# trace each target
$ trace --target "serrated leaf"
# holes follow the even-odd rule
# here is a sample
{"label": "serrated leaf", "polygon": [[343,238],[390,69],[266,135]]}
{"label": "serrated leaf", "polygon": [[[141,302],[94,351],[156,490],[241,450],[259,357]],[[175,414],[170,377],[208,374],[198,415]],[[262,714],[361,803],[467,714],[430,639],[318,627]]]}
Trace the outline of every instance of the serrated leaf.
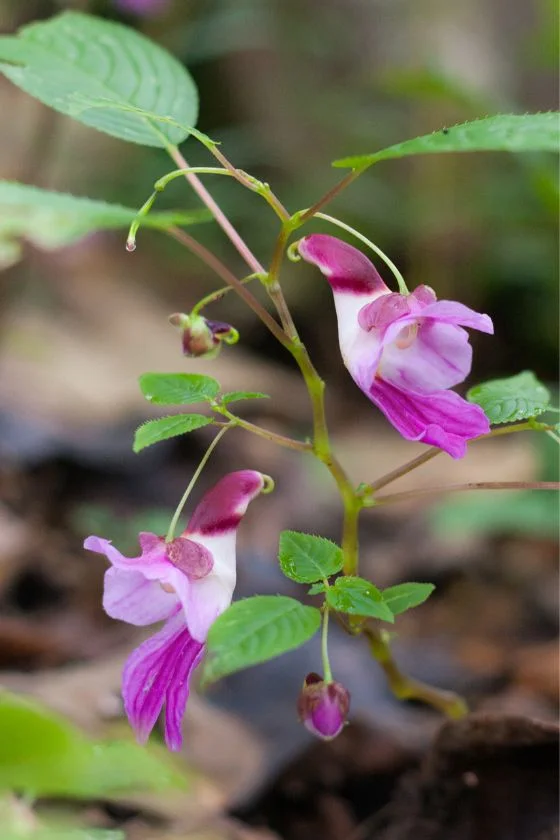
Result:
{"label": "serrated leaf", "polygon": [[185,434],[212,423],[212,419],[201,414],[180,414],[161,418],[151,421],[147,421],[136,430],[134,438],[133,450],[136,454],[143,449],[158,442]]}
{"label": "serrated leaf", "polygon": [[421,604],[427,600],[436,587],[432,584],[428,583],[404,583],[387,588],[381,592],[384,601],[390,609],[393,615],[397,615]]}
{"label": "serrated leaf", "polygon": [[182,779],[168,762],[153,751],[128,742],[92,742],[65,720],[31,700],[3,691],[0,695],[0,790],[10,790],[34,797],[59,795],[69,797],[98,798],[127,791],[162,789],[180,783]]}
{"label": "serrated leaf", "polygon": [[259,392],[232,391],[221,395],[221,402],[226,405],[232,402],[243,400],[262,399],[268,399],[271,397],[267,394]]}
{"label": "serrated leaf", "polygon": [[219,391],[219,383],[211,377],[199,374],[183,374],[147,373],[140,376],[139,381],[141,391],[147,400],[155,404],[166,405],[178,405],[189,404],[211,400],[215,398]]}
{"label": "serrated leaf", "polygon": [[299,601],[285,596],[272,596],[267,595],[253,597],[233,603],[211,626],[207,641],[207,658],[204,669],[203,683],[212,682],[228,674],[271,659],[285,652],[301,646],[317,632],[321,623],[321,612],[316,608],[302,605]]}
{"label": "serrated leaf", "polygon": [[369,581],[359,577],[351,576],[344,576],[337,579],[334,584],[326,592],[327,603],[336,611],[352,615],[358,615],[376,618],[387,622],[394,623],[393,613],[383,599],[381,592]]}
{"label": "serrated leaf", "polygon": [[545,411],[550,400],[550,394],[547,388],[541,383],[537,379],[531,371],[525,371],[517,375],[502,379],[492,380],[473,387],[467,392],[467,400],[480,406],[492,424],[498,424],[536,417]]}
{"label": "serrated leaf", "polygon": [[347,157],[333,162],[333,166],[348,168],[365,168],[379,161],[394,158],[399,158],[412,155],[448,152],[456,153],[461,152],[494,151],[519,152],[558,151],[560,147],[560,116],[557,112],[519,115],[502,114],[453,126],[391,146],[374,153]]}
{"label": "serrated leaf", "polygon": [[198,95],[193,80],[181,63],[165,50],[139,33],[123,25],[78,12],[69,11],[42,22],[23,27],[16,36],[0,36],[0,69],[13,83],[49,106],[87,125],[124,140],[150,146],[165,148],[166,143],[177,144],[184,140],[196,123],[198,112]]}
{"label": "serrated leaf", "polygon": [[279,561],[282,572],[289,578],[300,583],[312,583],[329,577],[339,571],[343,565],[343,556],[340,547],[326,538],[293,531],[283,531],[280,536],[279,545]]}
{"label": "serrated leaf", "polygon": [[321,594],[325,592],[327,587],[323,582],[317,582],[310,587],[308,591],[308,595],[314,595]]}
{"label": "serrated leaf", "polygon": [[[44,249],[56,249],[71,243],[88,234],[98,230],[128,228],[137,215],[136,209],[83,197],[46,190],[16,182],[0,181],[0,266],[6,266],[16,262],[20,255],[19,239],[25,239]],[[207,221],[210,217],[206,211],[155,211],[142,218],[142,225],[164,230],[172,225],[189,225]]]}

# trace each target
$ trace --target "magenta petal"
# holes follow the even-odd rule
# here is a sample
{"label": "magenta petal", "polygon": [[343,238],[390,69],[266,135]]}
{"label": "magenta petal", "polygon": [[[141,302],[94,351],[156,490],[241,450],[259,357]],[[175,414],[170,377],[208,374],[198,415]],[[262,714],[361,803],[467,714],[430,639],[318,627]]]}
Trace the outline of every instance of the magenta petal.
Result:
{"label": "magenta petal", "polygon": [[395,321],[410,314],[411,312],[411,303],[409,297],[396,293],[391,293],[382,295],[372,302],[365,305],[358,313],[358,321],[361,328],[368,331],[373,329],[384,330]]}
{"label": "magenta petal", "polygon": [[138,626],[143,626],[161,621],[168,618],[175,610],[177,605],[177,596],[173,593],[166,592],[158,582],[148,580],[140,571],[129,571],[111,567],[106,571],[104,581],[103,608],[110,617]]}
{"label": "magenta petal", "polygon": [[204,496],[193,513],[183,536],[196,539],[196,534],[213,535],[224,534],[235,530],[244,515],[251,500],[255,498],[261,491],[264,485],[264,480],[261,473],[249,470],[244,470],[230,473],[223,478],[209,491]]}
{"label": "magenta petal", "polygon": [[492,320],[488,315],[478,313],[463,304],[453,301],[441,300],[428,305],[423,308],[420,313],[422,318],[432,318],[441,323],[453,324],[478,330],[485,333],[493,334],[494,330]]}
{"label": "magenta petal", "polygon": [[466,453],[466,441],[487,433],[490,429],[488,419],[481,408],[466,401],[453,391],[441,391],[431,394],[418,394],[400,389],[378,377],[374,381],[368,394],[404,438],[440,447],[454,458],[462,458]]}
{"label": "magenta petal", "polygon": [[313,234],[300,240],[298,250],[303,259],[317,266],[326,277],[333,291],[357,295],[363,295],[382,294],[390,291],[372,263],[362,252],[336,237],[320,234]]}
{"label": "magenta petal", "polygon": [[124,666],[122,689],[125,711],[140,743],[145,743],[165,703],[166,707],[165,739],[170,750],[179,750],[182,744],[181,723],[189,693],[189,680],[202,657],[205,646],[192,638],[185,624],[183,613],[179,612],[167,622],[161,630],[134,650]]}

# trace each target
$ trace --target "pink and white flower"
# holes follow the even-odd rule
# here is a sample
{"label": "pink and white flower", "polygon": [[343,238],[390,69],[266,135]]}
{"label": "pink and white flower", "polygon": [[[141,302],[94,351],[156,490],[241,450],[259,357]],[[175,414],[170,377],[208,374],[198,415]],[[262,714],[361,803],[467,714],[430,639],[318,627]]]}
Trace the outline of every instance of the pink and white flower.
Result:
{"label": "pink and white flower", "polygon": [[381,410],[404,438],[440,447],[455,459],[466,455],[466,441],[489,432],[489,422],[480,406],[469,403],[449,389],[463,381],[471,370],[472,352],[466,327],[493,334],[493,323],[488,315],[480,314],[457,302],[437,299],[434,290],[422,284],[409,295],[392,293],[367,257],[360,251],[337,238],[325,235],[311,235],[300,240],[297,250],[305,260],[317,266],[326,277],[332,289],[337,313],[340,349],[346,366],[357,385]]}
{"label": "pink and white flower", "polygon": [[145,743],[165,703],[165,740],[170,750],[179,750],[182,744],[181,723],[189,693],[189,684],[192,673],[203,657],[206,638],[211,624],[230,605],[236,581],[236,540],[237,528],[250,503],[263,489],[266,479],[257,471],[237,471],[224,476],[203,498],[196,508],[184,533],[169,542],[153,533],[140,533],[141,556],[126,558],[107,540],[92,535],[85,540],[84,548],[105,555],[111,564],[105,575],[103,608],[112,617],[140,627],[165,620],[163,628],[134,650],[124,666],[122,689],[125,711],[140,743]]}

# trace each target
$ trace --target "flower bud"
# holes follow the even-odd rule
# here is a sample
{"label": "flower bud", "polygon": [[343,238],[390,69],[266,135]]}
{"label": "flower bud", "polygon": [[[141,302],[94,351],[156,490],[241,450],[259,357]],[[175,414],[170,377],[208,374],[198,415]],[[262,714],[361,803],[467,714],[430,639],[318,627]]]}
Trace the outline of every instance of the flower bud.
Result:
{"label": "flower bud", "polygon": [[297,704],[299,718],[310,732],[324,740],[331,740],[339,734],[345,725],[350,705],[350,694],[343,685],[337,682],[325,682],[317,673],[309,673],[305,679]]}
{"label": "flower bud", "polygon": [[183,355],[190,357],[214,358],[219,352],[223,341],[229,344],[235,344],[239,337],[238,332],[230,324],[209,320],[198,314],[175,313],[169,317],[170,323],[182,331],[182,337]]}

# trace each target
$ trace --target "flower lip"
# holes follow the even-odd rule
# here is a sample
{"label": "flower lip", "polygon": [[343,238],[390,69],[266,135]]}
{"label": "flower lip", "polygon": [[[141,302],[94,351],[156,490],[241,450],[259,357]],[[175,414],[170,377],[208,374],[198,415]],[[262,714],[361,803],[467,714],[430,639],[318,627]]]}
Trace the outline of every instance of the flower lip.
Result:
{"label": "flower lip", "polygon": [[198,580],[207,576],[213,570],[214,560],[212,554],[208,549],[196,542],[185,537],[178,537],[170,541],[165,543],[165,549],[166,555],[170,562],[182,572],[191,580]]}

